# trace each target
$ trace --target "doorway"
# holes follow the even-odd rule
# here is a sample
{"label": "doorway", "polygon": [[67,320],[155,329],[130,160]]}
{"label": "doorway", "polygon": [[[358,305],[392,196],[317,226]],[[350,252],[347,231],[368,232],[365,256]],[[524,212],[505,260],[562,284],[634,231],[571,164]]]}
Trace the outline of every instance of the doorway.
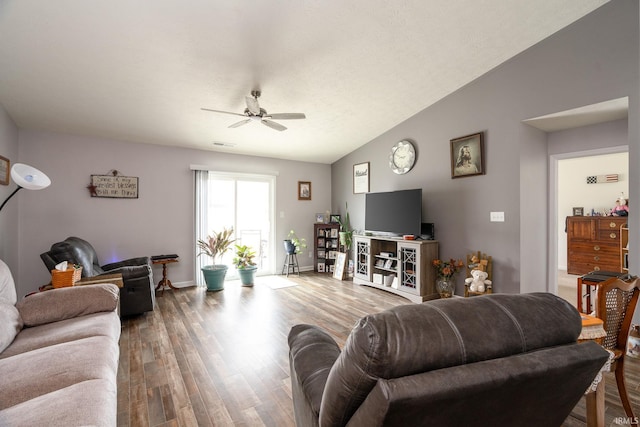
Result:
{"label": "doorway", "polygon": [[[576,306],[575,284],[577,276],[567,274],[567,242],[565,228],[565,218],[573,214],[573,207],[583,208],[585,214],[602,214],[607,213],[615,204],[615,200],[620,193],[628,194],[628,146],[616,146],[612,147],[560,154],[550,156],[551,187],[550,250],[550,270],[549,291],[566,299]],[[619,175],[619,181],[599,184],[587,184],[586,177],[592,175],[613,174]]]}
{"label": "doorway", "polygon": [[[256,254],[255,261],[258,267],[257,275],[274,274],[275,268],[275,247],[273,242],[274,230],[274,196],[275,176],[205,171],[199,171],[200,177],[196,179],[200,187],[196,193],[196,211],[198,228],[196,239],[202,239],[213,231],[219,232],[225,228],[233,227],[235,240],[231,249],[215,262],[230,266],[226,277],[231,280],[239,278],[237,272],[232,266],[236,244],[249,246]],[[203,260],[198,263],[203,265],[212,260]]]}

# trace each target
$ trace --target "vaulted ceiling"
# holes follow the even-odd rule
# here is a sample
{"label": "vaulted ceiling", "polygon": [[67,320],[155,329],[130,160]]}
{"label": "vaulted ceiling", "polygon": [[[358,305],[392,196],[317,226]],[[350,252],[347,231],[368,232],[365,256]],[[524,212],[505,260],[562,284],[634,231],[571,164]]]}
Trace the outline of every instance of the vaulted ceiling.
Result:
{"label": "vaulted ceiling", "polygon": [[[409,0],[401,1],[367,0],[340,1],[284,0],[223,1],[133,0],[0,0],[0,102],[19,127],[130,141],[324,163],[333,162],[517,54],[601,6],[609,0]],[[269,113],[306,113],[305,120],[273,120],[289,129],[280,132],[255,120],[233,129],[228,127],[244,118],[200,110],[206,108],[243,114],[246,96],[255,88],[263,92],[258,103]]]}

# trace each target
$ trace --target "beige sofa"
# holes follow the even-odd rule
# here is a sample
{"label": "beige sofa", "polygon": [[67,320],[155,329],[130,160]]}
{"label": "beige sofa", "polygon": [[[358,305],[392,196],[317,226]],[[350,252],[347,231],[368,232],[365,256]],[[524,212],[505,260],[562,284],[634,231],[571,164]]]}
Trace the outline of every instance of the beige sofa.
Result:
{"label": "beige sofa", "polygon": [[119,353],[120,321],[116,311],[118,303],[118,288],[113,284],[93,285],[57,289],[28,296],[18,302],[11,273],[5,263],[0,260],[0,426],[116,426],[117,390],[116,381]]}

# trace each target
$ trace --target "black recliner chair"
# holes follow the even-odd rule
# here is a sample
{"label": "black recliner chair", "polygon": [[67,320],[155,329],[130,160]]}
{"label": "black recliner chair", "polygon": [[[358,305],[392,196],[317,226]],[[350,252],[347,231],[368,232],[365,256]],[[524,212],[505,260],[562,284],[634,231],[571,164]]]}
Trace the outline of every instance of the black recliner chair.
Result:
{"label": "black recliner chair", "polygon": [[69,237],[63,241],[53,244],[50,250],[40,255],[49,271],[54,269],[55,265],[66,260],[82,266],[82,277],[91,277],[118,273],[122,274],[124,287],[120,289],[120,316],[126,316],[140,314],[148,311],[152,311],[155,305],[155,291],[149,257],[139,257],[100,266],[95,250],[90,243],[77,237]]}

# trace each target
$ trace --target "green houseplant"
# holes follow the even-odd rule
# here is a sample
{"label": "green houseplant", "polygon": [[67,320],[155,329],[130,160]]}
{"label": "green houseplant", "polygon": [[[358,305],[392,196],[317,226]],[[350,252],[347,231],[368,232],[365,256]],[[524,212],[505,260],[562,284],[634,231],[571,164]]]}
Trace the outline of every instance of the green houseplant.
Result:
{"label": "green houseplant", "polygon": [[287,254],[296,254],[301,253],[303,249],[307,247],[305,238],[298,238],[294,230],[290,230],[288,234],[287,238],[284,242],[285,250]]}
{"label": "green houseplant", "polygon": [[347,253],[350,249],[352,244],[352,235],[353,233],[350,226],[350,219],[348,209],[348,203],[345,203],[345,216],[344,220],[340,219],[339,222],[340,226],[340,230],[339,234],[340,244],[344,246]]}
{"label": "green houseplant", "polygon": [[239,274],[242,286],[253,286],[254,282],[255,274],[257,270],[257,266],[254,260],[256,253],[252,249],[252,248],[246,245],[241,245],[235,244],[235,256],[233,259],[233,263]]}
{"label": "green houseplant", "polygon": [[216,233],[215,231],[204,239],[197,240],[197,246],[200,250],[198,256],[202,255],[206,255],[212,258],[212,265],[207,265],[201,268],[207,287],[207,291],[218,291],[224,289],[224,280],[229,266],[216,264],[216,258],[222,256],[230,249],[230,245],[236,240],[231,238],[233,231],[233,227],[228,229],[224,227],[222,231]]}

